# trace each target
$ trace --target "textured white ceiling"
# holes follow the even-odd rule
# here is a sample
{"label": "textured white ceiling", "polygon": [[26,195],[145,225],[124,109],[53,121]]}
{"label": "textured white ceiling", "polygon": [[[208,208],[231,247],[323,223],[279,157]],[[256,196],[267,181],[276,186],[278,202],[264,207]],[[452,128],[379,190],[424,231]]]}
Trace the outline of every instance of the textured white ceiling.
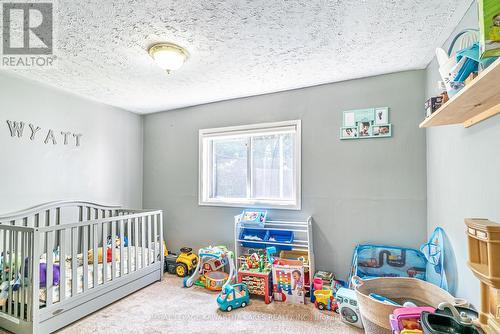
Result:
{"label": "textured white ceiling", "polygon": [[[424,68],[431,59],[435,48],[447,38],[464,14],[472,0],[213,0],[104,0],[58,0],[57,43],[58,68],[50,70],[16,70],[19,74],[101,102],[139,113],[153,112],[233,98],[272,92],[404,70]],[[146,50],[153,41],[169,41],[184,46],[191,53],[191,58],[179,71],[168,75],[153,63]]]}

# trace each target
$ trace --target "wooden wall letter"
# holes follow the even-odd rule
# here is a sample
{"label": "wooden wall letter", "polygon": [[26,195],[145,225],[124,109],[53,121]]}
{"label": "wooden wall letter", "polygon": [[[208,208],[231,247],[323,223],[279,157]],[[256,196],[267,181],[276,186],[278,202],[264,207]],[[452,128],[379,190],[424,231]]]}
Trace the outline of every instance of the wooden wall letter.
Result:
{"label": "wooden wall letter", "polygon": [[48,132],[45,140],[44,143],[47,144],[50,142],[48,141],[52,141],[53,145],[56,145],[57,143],[52,129],[51,128]]}
{"label": "wooden wall letter", "polygon": [[24,122],[19,122],[7,120],[8,125],[10,130],[11,136],[11,137],[15,137],[16,135],[20,138],[22,137],[24,128]]}
{"label": "wooden wall letter", "polygon": [[61,131],[61,136],[62,134],[63,138],[64,145],[67,145],[68,143],[68,137],[73,133],[69,132]]}
{"label": "wooden wall letter", "polygon": [[81,140],[82,134],[73,134],[74,139],[75,137],[75,142],[77,147],[80,146],[80,142]]}
{"label": "wooden wall letter", "polygon": [[30,140],[32,140],[32,142],[35,138],[36,132],[37,132],[42,129],[41,128],[37,126],[35,126],[31,124],[29,124],[29,126],[31,130],[32,134],[31,132]]}

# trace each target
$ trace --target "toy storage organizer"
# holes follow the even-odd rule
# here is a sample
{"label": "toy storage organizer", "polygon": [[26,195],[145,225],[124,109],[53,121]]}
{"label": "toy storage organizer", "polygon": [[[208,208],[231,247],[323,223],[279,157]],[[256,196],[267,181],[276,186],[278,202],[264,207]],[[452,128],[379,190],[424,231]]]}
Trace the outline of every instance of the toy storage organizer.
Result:
{"label": "toy storage organizer", "polygon": [[[268,220],[262,225],[249,227],[247,223],[244,227],[240,222],[240,214],[235,217],[235,254],[237,270],[239,271],[240,267],[240,261],[245,254],[248,253],[248,249],[263,249],[274,246],[278,250],[274,257],[279,257],[280,253],[284,251],[292,253],[294,250],[307,252],[308,264],[303,267],[309,276],[305,281],[310,282],[304,286],[309,290],[315,270],[312,234],[312,216],[303,221]],[[245,236],[254,236],[254,239],[245,239]]]}
{"label": "toy storage organizer", "polygon": [[162,278],[163,254],[161,250],[163,230],[162,211],[131,210],[78,201],[72,202],[66,201],[45,204],[13,214],[0,216],[0,249],[2,253],[1,269],[2,296],[4,303],[0,308],[0,327],[16,333],[45,333],[52,332],[133,292]]}

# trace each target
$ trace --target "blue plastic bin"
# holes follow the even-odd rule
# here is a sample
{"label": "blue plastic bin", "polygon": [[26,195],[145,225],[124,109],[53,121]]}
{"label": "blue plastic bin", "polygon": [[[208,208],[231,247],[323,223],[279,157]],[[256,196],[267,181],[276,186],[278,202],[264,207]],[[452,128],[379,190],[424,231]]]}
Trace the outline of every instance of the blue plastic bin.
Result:
{"label": "blue plastic bin", "polygon": [[[266,239],[264,240],[268,242],[285,243],[293,243],[294,238],[294,234],[293,231],[281,230],[269,230]],[[279,250],[291,250],[293,246],[279,245],[274,246]]]}
{"label": "blue plastic bin", "polygon": [[[243,228],[240,233],[239,239],[241,240],[245,240],[245,236],[255,236],[259,237],[262,241],[266,241],[268,234],[269,231],[261,229]],[[244,247],[253,248],[265,248],[267,244],[261,243],[260,243],[256,240],[248,240],[252,242],[242,242],[242,246]]]}

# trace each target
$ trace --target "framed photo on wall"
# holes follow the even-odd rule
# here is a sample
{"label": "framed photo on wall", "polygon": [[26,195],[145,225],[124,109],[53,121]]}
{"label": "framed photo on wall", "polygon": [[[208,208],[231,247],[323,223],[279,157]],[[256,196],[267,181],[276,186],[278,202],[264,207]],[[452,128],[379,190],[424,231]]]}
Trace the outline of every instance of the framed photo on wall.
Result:
{"label": "framed photo on wall", "polygon": [[340,129],[340,140],[349,139],[358,139],[371,138],[392,137],[392,125],[389,121],[389,107],[379,107],[377,108],[372,108],[344,111],[343,114],[343,119],[342,126]]}

